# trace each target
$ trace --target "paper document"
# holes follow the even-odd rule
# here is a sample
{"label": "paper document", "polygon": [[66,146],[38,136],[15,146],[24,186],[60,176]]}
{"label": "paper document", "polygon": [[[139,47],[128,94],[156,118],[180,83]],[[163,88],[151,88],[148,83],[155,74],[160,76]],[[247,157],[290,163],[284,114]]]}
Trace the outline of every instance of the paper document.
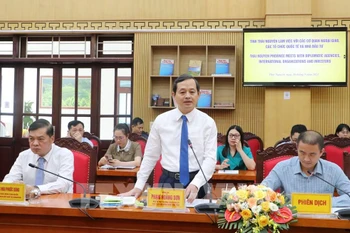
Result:
{"label": "paper document", "polygon": [[137,167],[135,166],[112,166],[108,164],[101,166],[100,169],[134,169]]}
{"label": "paper document", "polygon": [[136,198],[133,196],[124,196],[126,197],[122,197],[122,199],[123,205],[127,205],[130,206],[135,204]]}
{"label": "paper document", "polygon": [[135,166],[116,166],[117,169],[134,169],[137,167]]}
{"label": "paper document", "polygon": [[239,170],[220,170],[219,169],[218,174],[239,174]]}
{"label": "paper document", "polygon": [[123,199],[121,196],[107,195],[103,200],[103,202],[122,202],[122,198]]}

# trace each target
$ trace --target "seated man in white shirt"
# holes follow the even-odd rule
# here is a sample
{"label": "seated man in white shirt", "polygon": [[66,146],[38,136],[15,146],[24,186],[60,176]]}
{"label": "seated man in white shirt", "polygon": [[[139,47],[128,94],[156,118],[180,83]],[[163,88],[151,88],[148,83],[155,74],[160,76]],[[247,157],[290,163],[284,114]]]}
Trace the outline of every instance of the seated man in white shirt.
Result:
{"label": "seated man in white shirt", "polygon": [[10,171],[5,177],[3,181],[8,183],[17,182],[22,182],[26,184],[26,192],[27,194],[35,189],[42,194],[67,193],[73,193],[73,183],[66,180],[50,174],[38,169],[33,168],[28,165],[30,163],[54,173],[58,174],[69,179],[73,179],[74,163],[73,153],[68,149],[59,147],[54,144],[54,132],[53,127],[46,119],[39,119],[30,125],[29,130],[29,144],[30,148],[20,153]]}
{"label": "seated man in white shirt", "polygon": [[68,128],[67,137],[71,137],[82,143],[82,142],[86,142],[87,143],[92,147],[93,147],[93,143],[87,138],[83,137],[84,131],[84,123],[80,121],[76,120],[74,120],[68,123]]}

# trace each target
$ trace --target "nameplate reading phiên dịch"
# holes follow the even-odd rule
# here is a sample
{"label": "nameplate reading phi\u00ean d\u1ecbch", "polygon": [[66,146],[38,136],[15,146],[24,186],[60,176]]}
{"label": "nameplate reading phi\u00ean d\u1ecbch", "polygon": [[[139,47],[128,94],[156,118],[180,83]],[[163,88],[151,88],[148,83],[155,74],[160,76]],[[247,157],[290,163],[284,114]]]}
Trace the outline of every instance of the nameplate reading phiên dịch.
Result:
{"label": "nameplate reading phi\u00ean d\u1ecbch", "polygon": [[304,193],[293,193],[291,194],[292,204],[294,206],[296,206],[298,213],[313,214],[329,214],[331,213],[332,205],[332,195],[330,194],[326,194]]}

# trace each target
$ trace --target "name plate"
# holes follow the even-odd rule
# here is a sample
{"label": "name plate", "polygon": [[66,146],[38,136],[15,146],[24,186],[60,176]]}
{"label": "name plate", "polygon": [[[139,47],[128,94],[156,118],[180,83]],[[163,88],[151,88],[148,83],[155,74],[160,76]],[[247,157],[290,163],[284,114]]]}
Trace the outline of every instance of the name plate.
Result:
{"label": "name plate", "polygon": [[25,198],[26,188],[25,184],[5,183],[0,183],[0,201],[5,202],[25,202]]}
{"label": "name plate", "polygon": [[291,195],[292,201],[292,205],[297,207],[297,211],[298,213],[319,214],[329,214],[331,213],[332,203],[332,195],[330,194],[321,194],[301,193],[292,193]]}
{"label": "name plate", "polygon": [[162,209],[183,210],[186,208],[185,205],[185,189],[160,188],[148,188],[147,201],[147,208]]}

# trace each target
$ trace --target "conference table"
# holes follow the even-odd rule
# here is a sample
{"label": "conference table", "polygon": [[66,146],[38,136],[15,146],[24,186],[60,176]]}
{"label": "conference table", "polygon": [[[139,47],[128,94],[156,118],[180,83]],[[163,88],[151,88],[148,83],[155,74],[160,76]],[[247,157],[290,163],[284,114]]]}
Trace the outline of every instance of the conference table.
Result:
{"label": "conference table", "polygon": [[139,167],[138,167],[134,169],[112,169],[114,170],[102,169],[98,167],[97,166],[97,170],[96,175],[97,175],[95,187],[95,192],[98,193],[110,193],[117,194],[129,191],[133,188],[136,181],[137,173],[139,171]]}
{"label": "conference table", "polygon": [[[190,233],[229,232],[217,228],[217,224],[211,220],[217,220],[215,215],[198,214],[190,207],[187,213],[152,212],[132,207],[123,207],[119,209],[90,209],[86,210],[90,218],[85,214],[81,210],[69,207],[68,201],[81,195],[77,194],[56,194],[52,195],[44,195],[27,206],[0,205],[0,226],[1,232],[8,233],[53,233],[57,232],[70,233],[105,233],[109,232],[118,233],[159,232],[179,233],[184,232]],[[328,233],[345,233],[350,227],[350,221],[331,218],[323,218],[321,219],[310,217],[299,217],[298,222],[291,224],[288,232],[303,233],[309,232]]]}
{"label": "conference table", "polygon": [[228,172],[219,173],[219,171],[215,171],[211,179],[211,182],[214,183],[225,183],[229,182],[242,183],[255,183],[256,177],[256,171],[254,170],[240,170],[239,169],[238,174],[231,174]]}
{"label": "conference table", "polygon": [[[116,169],[110,170],[97,168],[97,176],[95,189],[97,193],[110,193],[117,194],[125,192],[131,190],[133,186],[136,181],[137,173],[139,170],[139,168],[131,169]],[[209,182],[213,184],[213,190],[220,190],[225,187],[229,187],[230,188],[234,185],[242,183],[247,184],[255,183],[256,177],[256,171],[243,170],[239,170],[238,174],[220,173],[216,170]],[[219,191],[213,193],[219,194]]]}

